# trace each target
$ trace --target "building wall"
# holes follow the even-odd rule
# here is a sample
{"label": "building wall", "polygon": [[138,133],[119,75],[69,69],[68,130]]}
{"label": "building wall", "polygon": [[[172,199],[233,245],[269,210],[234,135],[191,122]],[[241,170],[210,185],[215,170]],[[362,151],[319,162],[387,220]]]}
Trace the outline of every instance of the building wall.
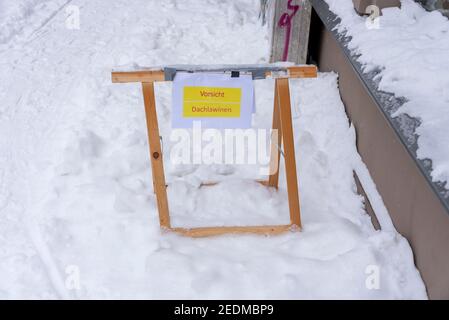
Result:
{"label": "building wall", "polygon": [[[332,25],[324,25],[336,19],[322,12],[322,18],[314,12],[312,20],[309,50],[311,61],[318,63],[320,71],[333,71],[339,73],[339,89],[349,118],[356,130],[358,151],[368,168],[396,228],[409,242],[413,251],[416,265],[426,285],[428,294],[431,299],[449,299],[449,256],[447,248],[449,241],[449,216],[448,212],[418,166],[415,160],[399,137],[393,125],[386,117],[363,77],[366,76],[352,60]],[[313,1],[319,5],[321,1]],[[320,10],[327,10],[321,6]]]}

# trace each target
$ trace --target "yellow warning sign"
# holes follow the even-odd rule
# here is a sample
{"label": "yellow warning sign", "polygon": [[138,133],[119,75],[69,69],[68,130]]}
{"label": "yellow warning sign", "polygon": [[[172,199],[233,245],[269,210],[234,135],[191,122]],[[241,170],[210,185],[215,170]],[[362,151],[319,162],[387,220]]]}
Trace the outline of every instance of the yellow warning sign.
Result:
{"label": "yellow warning sign", "polygon": [[214,117],[231,118],[236,118],[240,117],[242,90],[241,88],[231,88],[192,86],[184,86],[183,103],[183,117],[188,118]]}

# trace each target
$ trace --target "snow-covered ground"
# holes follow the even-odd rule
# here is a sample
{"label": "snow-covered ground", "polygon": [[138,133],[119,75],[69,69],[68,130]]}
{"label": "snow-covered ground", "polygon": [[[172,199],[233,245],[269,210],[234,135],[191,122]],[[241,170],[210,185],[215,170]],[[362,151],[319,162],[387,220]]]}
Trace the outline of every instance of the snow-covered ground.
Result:
{"label": "snow-covered ground", "polygon": [[[413,262],[413,256],[407,241],[396,232],[355,147],[355,134],[347,119],[339,96],[336,74],[320,74],[318,79],[291,80],[291,92],[294,109],[295,142],[304,231],[273,237],[251,235],[193,239],[160,232],[151,179],[141,88],[134,84],[111,85],[110,72],[114,66],[133,64],[147,66],[180,63],[265,63],[268,55],[268,30],[257,21],[258,1],[180,0],[149,1],[139,0],[76,0],[70,1],[0,1],[0,7],[11,7],[16,16],[7,18],[0,40],[0,238],[0,298],[379,298],[426,298],[425,288]],[[285,187],[276,193],[242,178],[242,169],[236,166],[173,166],[166,158],[171,214],[176,225],[233,224],[285,222],[288,217]],[[256,82],[257,106],[254,125],[260,128],[270,128],[273,93],[273,81]],[[165,156],[170,150],[170,83],[158,83],[156,89],[159,117]],[[364,209],[362,197],[357,194],[353,177],[354,169],[363,180],[382,226],[382,231],[375,231]],[[80,30],[66,29],[67,5],[80,7]],[[215,187],[199,188],[197,182],[207,178],[224,181]],[[285,178],[281,175],[281,186],[285,186]]]}
{"label": "snow-covered ground", "polygon": [[431,159],[433,166],[431,176],[434,181],[449,182],[449,39],[449,20],[438,11],[428,12],[412,0],[401,0],[401,8],[385,8],[378,22],[378,28],[366,28],[366,18],[358,16],[354,11],[352,1],[348,0],[326,0],[331,10],[341,18],[340,31],[352,37],[349,43],[349,48],[355,53],[360,55],[359,60],[364,66],[366,72],[376,69],[381,69],[378,76],[380,90],[393,93],[398,97],[403,97],[408,101],[392,115],[396,116],[405,113],[422,121],[416,132],[418,136],[418,144],[417,155],[419,159]]}

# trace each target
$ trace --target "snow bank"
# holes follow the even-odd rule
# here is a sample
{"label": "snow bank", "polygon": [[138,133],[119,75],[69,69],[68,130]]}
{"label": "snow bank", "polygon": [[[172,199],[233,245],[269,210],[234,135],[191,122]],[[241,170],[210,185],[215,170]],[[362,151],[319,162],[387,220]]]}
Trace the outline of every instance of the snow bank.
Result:
{"label": "snow bank", "polygon": [[341,23],[338,28],[352,37],[349,43],[349,48],[355,53],[360,55],[359,60],[364,66],[366,72],[376,69],[380,69],[379,79],[379,90],[393,93],[398,97],[405,97],[407,102],[391,115],[398,116],[401,112],[421,120],[421,125],[415,130],[419,137],[417,155],[419,159],[431,159],[433,166],[431,175],[434,181],[449,182],[449,93],[447,89],[449,85],[449,20],[437,11],[427,12],[418,4],[411,0],[402,0],[402,8],[388,8],[383,10],[383,15],[379,19],[379,29],[370,29],[366,27],[366,18],[358,16],[353,9],[352,1],[346,1],[326,0],[331,10],[341,18]]}
{"label": "snow bank", "polygon": [[33,35],[37,35],[53,17],[61,11],[72,0],[0,0],[0,44],[5,44],[14,38],[20,38],[29,40]]}
{"label": "snow bank", "polygon": [[[291,91],[294,110],[295,141],[304,232],[272,237],[262,237],[253,235],[192,239],[160,232],[152,185],[141,89],[138,85],[114,85],[110,83],[110,70],[117,65],[158,65],[180,63],[265,63],[268,50],[268,32],[257,20],[257,1],[167,1],[119,0],[112,2],[79,0],[70,4],[80,6],[81,30],[66,30],[64,10],[59,10],[35,35],[15,37],[0,47],[0,63],[5,70],[0,75],[0,264],[0,295],[4,298],[341,298],[426,298],[425,288],[413,263],[413,256],[407,241],[392,228],[375,231],[364,209],[362,197],[356,193],[353,171],[361,165],[356,151],[354,130],[349,125],[339,96],[336,74],[320,74],[319,79],[291,80]],[[173,221],[177,225],[241,224],[283,222],[288,218],[284,174],[277,193],[252,182],[256,172],[237,166],[174,166],[166,159],[166,170]],[[256,127],[269,128],[271,124],[273,81],[256,81],[257,111],[253,121]],[[170,152],[170,83],[158,83],[155,88],[165,155]],[[206,179],[224,181],[215,187],[199,188],[197,182]],[[41,17],[30,15],[26,20],[40,26]]]}

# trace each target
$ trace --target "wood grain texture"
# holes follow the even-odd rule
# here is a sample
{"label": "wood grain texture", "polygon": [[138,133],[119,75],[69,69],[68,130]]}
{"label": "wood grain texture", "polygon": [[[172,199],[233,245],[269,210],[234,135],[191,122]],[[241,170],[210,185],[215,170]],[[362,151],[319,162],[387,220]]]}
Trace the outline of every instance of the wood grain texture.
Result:
{"label": "wood grain texture", "polygon": [[154,85],[151,81],[150,83],[142,83],[147,126],[150,152],[150,157],[152,170],[154,190],[156,194],[160,223],[161,227],[166,228],[170,228],[170,219],[167,195],[162,152],[160,142],[159,132],[156,108],[154,90]]}
{"label": "wood grain texture", "polygon": [[[205,187],[218,185],[221,182],[219,181],[205,181],[200,184],[200,187]],[[253,180],[256,182],[265,186],[268,186],[268,181],[264,180]]]}
{"label": "wood grain texture", "polygon": [[[290,15],[291,22],[291,30],[288,49],[288,54],[287,61],[293,62],[296,64],[305,64],[307,59],[309,36],[312,7],[310,0],[295,0],[291,1],[283,0],[275,0],[272,16],[274,20],[271,23],[272,28],[271,35],[271,45],[270,62],[274,62],[283,61],[283,54],[285,49],[287,32],[286,33],[286,28],[279,25],[282,15],[286,14]],[[300,6],[299,11],[292,17],[293,11],[287,7],[289,2],[293,6],[298,5]]]}
{"label": "wood grain texture", "polygon": [[191,228],[173,228],[169,229],[185,236],[197,238],[202,237],[216,236],[220,235],[229,234],[246,234],[250,233],[262,235],[277,235],[286,232],[290,230],[294,231],[298,229],[291,225],[277,225],[275,226],[232,226],[228,227],[224,226],[220,227],[213,227]]}
{"label": "wood grain texture", "polygon": [[290,214],[290,218],[293,225],[301,227],[299,197],[297,177],[295,156],[295,152],[293,131],[291,109],[289,83],[289,79],[276,79],[276,85],[278,92],[278,96],[283,140],[286,176],[288,197]]}
{"label": "wood grain texture", "polygon": [[281,78],[316,78],[318,74],[318,70],[316,66],[314,65],[300,65],[298,66],[292,66],[288,67],[285,69],[286,73],[284,72],[274,72],[270,71],[265,74],[265,77],[274,79]]}
{"label": "wood grain texture", "polygon": [[270,161],[270,173],[268,181],[268,186],[278,188],[279,178],[280,157],[281,153],[280,150],[282,146],[282,132],[280,116],[279,99],[278,90],[278,86],[275,84],[274,95],[272,127],[273,131],[277,130],[277,134],[273,134],[271,138]]}
{"label": "wood grain texture", "polygon": [[289,78],[316,78],[318,73],[317,67],[313,65],[308,65],[304,66],[295,66],[289,67],[287,68],[289,73]]}
{"label": "wood grain texture", "polygon": [[151,71],[120,71],[112,72],[111,75],[112,79],[112,83],[123,83],[142,82],[146,82],[165,81],[164,71],[161,70],[157,71]]}

